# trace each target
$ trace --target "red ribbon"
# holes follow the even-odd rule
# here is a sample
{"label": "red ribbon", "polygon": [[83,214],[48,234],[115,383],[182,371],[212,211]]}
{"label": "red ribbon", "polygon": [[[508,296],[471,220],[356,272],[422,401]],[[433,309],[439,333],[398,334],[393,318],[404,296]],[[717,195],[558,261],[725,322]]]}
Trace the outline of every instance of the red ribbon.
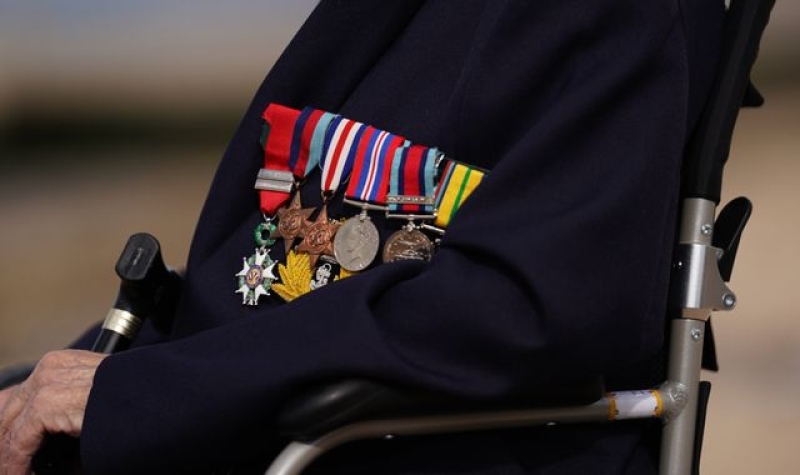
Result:
{"label": "red ribbon", "polygon": [[[269,134],[265,143],[264,168],[268,170],[290,172],[289,161],[291,142],[295,123],[300,115],[300,111],[277,104],[271,103],[265,110],[262,116],[269,124]],[[259,190],[261,211],[268,216],[274,216],[278,209],[289,200],[291,194],[278,191]]]}

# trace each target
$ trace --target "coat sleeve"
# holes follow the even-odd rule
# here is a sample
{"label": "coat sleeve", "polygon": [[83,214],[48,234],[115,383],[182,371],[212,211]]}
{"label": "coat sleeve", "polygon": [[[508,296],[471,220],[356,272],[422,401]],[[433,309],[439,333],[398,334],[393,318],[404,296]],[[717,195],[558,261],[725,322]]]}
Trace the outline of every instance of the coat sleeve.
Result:
{"label": "coat sleeve", "polygon": [[[508,2],[484,20],[456,90],[457,99],[442,129],[454,157],[493,168],[490,175],[457,214],[432,262],[394,262],[330,285],[260,316],[240,319],[165,343],[136,349],[106,358],[97,372],[82,429],[82,457],[87,473],[136,473],[257,458],[263,455],[276,409],[302,384],[348,376],[359,376],[481,398],[500,398],[534,387],[587,376],[622,373],[660,350],[663,336],[663,315],[677,195],[677,179],[687,117],[687,72],[680,16],[673,2],[575,2]],[[233,143],[258,143],[257,119],[246,119]],[[249,114],[280,97],[261,90]],[[225,187],[225,161],[214,186]],[[203,266],[188,271],[201,279]],[[223,199],[224,193],[212,190],[213,199]]]}

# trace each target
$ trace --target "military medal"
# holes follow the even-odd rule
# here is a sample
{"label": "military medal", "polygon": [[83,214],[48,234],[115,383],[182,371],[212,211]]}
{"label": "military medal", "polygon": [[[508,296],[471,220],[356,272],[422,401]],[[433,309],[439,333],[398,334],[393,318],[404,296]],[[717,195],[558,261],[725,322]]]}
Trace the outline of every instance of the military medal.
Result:
{"label": "military medal", "polygon": [[[367,212],[371,210],[387,211],[387,218],[401,218],[409,221],[388,239],[383,250],[383,261],[388,262],[407,259],[431,260],[436,247],[421,229],[443,233],[454,213],[478,185],[485,173],[475,168],[452,161],[448,162],[438,187],[433,186],[435,171],[443,157],[436,149],[412,144],[401,137],[334,114],[307,107],[300,111],[272,103],[264,111],[265,126],[262,141],[264,148],[264,167],[259,172],[255,183],[264,220],[254,230],[255,252],[249,257],[243,257],[241,270],[236,274],[237,290],[244,305],[255,306],[261,297],[273,291],[288,301],[366,268],[372,263],[379,249],[379,234]],[[322,166],[321,188],[323,203],[315,219],[311,221],[313,208],[303,208],[297,187],[318,164]],[[345,193],[345,203],[359,207],[362,211],[343,223],[329,218],[327,204],[350,175],[353,171]],[[268,254],[277,239],[283,239],[286,253],[286,265],[277,263]],[[416,220],[434,220],[434,225],[416,224]],[[303,239],[294,251],[297,239]]]}
{"label": "military medal", "polygon": [[297,247],[297,251],[308,254],[310,267],[314,268],[318,260],[322,255],[333,256],[333,239],[339,227],[339,222],[329,220],[327,213],[327,208],[324,204],[323,207],[315,221],[308,226],[305,232],[303,240]]}
{"label": "military medal", "polygon": [[284,240],[286,254],[293,247],[295,239],[302,237],[309,225],[308,219],[315,209],[311,208],[302,208],[300,193],[296,192],[289,206],[277,210],[278,224],[272,228],[272,236],[276,235]]}
{"label": "military medal", "polygon": [[242,304],[254,306],[258,304],[258,299],[263,295],[270,295],[269,291],[273,281],[278,278],[273,274],[273,269],[276,264],[268,255],[268,250],[262,247],[256,250],[255,254],[248,259],[243,258],[244,263],[241,271],[236,274],[240,286],[235,292],[242,295]]}
{"label": "military medal", "polygon": [[392,262],[400,260],[418,260],[429,261],[433,257],[434,251],[434,243],[422,232],[418,229],[414,223],[409,222],[401,230],[394,233],[388,238],[383,250],[383,262]]}
{"label": "military medal", "polygon": [[[291,140],[284,152],[288,154],[288,167],[292,172],[296,184],[300,182],[319,164],[321,157],[321,147],[314,145],[315,140],[321,143],[329,125],[336,115],[308,107],[299,112],[293,126]],[[293,247],[295,240],[302,237],[310,224],[308,219],[315,209],[302,207],[299,190],[294,195],[289,206],[277,209],[278,224],[273,230],[271,237],[275,239],[283,239],[286,253]]]}
{"label": "military medal", "polygon": [[[326,113],[309,108],[300,111],[276,104],[269,104],[262,115],[265,121],[262,143],[264,147],[264,168],[260,169],[254,187],[258,191],[260,207],[264,221],[257,226],[254,232],[256,251],[252,256],[243,259],[243,269],[235,275],[237,279],[237,294],[242,294],[243,305],[256,306],[261,296],[269,295],[272,284],[277,278],[273,271],[275,263],[269,256],[269,249],[279,237],[286,241],[287,249],[293,244],[294,239],[300,236],[305,226],[305,220],[313,210],[303,210],[298,193],[288,207],[284,207],[294,189],[295,184],[318,164],[308,152],[309,146],[303,147],[303,138],[310,142],[315,128]],[[273,220],[276,215],[283,219],[276,225]]]}
{"label": "military medal", "polygon": [[327,256],[334,257],[333,241],[341,223],[328,219],[327,204],[337,191],[341,183],[349,177],[361,137],[367,127],[363,124],[338,116],[331,121],[326,133],[321,156],[322,171],[321,188],[323,203],[317,218],[308,226],[303,235],[303,240],[296,250],[309,254],[309,264],[313,269],[321,256]]}
{"label": "military medal", "polygon": [[434,178],[437,161],[440,155],[437,149],[415,145],[411,145],[396,151],[391,163],[389,194],[386,199],[388,208],[387,217],[408,219],[408,223],[400,230],[391,235],[384,246],[383,261],[388,262],[411,259],[429,261],[433,255],[434,245],[426,235],[420,231],[414,220],[429,220],[435,218],[434,205]]}
{"label": "military medal", "polygon": [[350,218],[340,227],[334,240],[334,255],[341,266],[350,271],[356,272],[367,268],[373,261],[378,253],[380,240],[378,231],[367,213],[368,210],[386,211],[386,196],[388,191],[391,159],[396,151],[408,143],[403,137],[367,126],[358,148],[352,174],[344,198],[344,203],[362,208],[360,214]]}
{"label": "military medal", "polygon": [[378,252],[380,239],[378,231],[367,214],[365,210],[357,216],[350,218],[341,225],[334,239],[334,256],[342,267],[355,272],[363,270],[371,264]]}

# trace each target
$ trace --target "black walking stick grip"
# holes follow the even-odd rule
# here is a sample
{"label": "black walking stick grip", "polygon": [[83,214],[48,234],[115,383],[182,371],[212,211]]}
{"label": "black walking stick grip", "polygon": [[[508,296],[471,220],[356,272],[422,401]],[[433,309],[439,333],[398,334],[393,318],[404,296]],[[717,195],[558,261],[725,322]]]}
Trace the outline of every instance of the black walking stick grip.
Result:
{"label": "black walking stick grip", "polygon": [[[177,273],[168,269],[164,263],[158,241],[150,234],[141,233],[131,235],[114,268],[121,281],[120,289],[113,305],[93,346],[92,351],[109,354],[127,349],[134,339],[144,319],[149,317],[157,327],[163,330],[170,326],[180,291],[181,278]],[[80,473],[79,440],[62,434],[55,434],[47,437],[32,462],[33,470],[37,475],[60,475]]]}
{"label": "black walking stick grip", "polygon": [[758,94],[750,86],[750,72],[757,56],[759,43],[775,0],[732,0],[725,21],[725,28],[721,55],[713,88],[699,122],[688,144],[684,161],[681,198],[704,198],[719,204],[723,167],[728,158],[733,131],[740,107],[748,97],[748,103],[759,103],[754,96]]}
{"label": "black walking stick grip", "polygon": [[[153,316],[157,317],[172,313],[179,292],[180,278],[175,272],[168,269],[164,263],[159,243],[152,235],[145,233],[131,235],[114,268],[121,281],[119,292],[92,350],[108,354],[126,349],[134,339],[144,319]],[[158,326],[166,326],[165,318],[155,318],[154,322]],[[170,307],[167,312],[157,310]]]}

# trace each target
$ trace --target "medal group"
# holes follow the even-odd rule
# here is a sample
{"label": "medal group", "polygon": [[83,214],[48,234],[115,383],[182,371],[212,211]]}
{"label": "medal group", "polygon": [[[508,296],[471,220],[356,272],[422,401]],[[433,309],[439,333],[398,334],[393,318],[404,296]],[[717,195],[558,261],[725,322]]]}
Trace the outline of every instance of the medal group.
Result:
{"label": "medal group", "polygon": [[[348,277],[366,269],[377,258],[381,245],[378,231],[368,212],[384,212],[388,218],[405,220],[406,224],[385,241],[382,252],[383,263],[408,259],[431,260],[436,246],[423,230],[441,236],[456,211],[485,177],[484,171],[447,158],[436,148],[414,144],[405,138],[341,116],[309,107],[299,110],[273,103],[268,105],[263,114],[265,122],[261,141],[264,148],[264,167],[259,170],[255,184],[264,220],[254,230],[255,253],[243,259],[242,270],[236,274],[237,291],[244,305],[255,306],[261,297],[273,291],[284,300],[289,301],[336,280]],[[321,209],[303,208],[299,190],[307,176],[318,167],[322,170],[320,191],[322,198]],[[346,219],[330,219],[326,205],[343,190],[345,203],[361,211]],[[277,263],[269,255],[269,249],[282,239],[286,253],[286,263]]]}

